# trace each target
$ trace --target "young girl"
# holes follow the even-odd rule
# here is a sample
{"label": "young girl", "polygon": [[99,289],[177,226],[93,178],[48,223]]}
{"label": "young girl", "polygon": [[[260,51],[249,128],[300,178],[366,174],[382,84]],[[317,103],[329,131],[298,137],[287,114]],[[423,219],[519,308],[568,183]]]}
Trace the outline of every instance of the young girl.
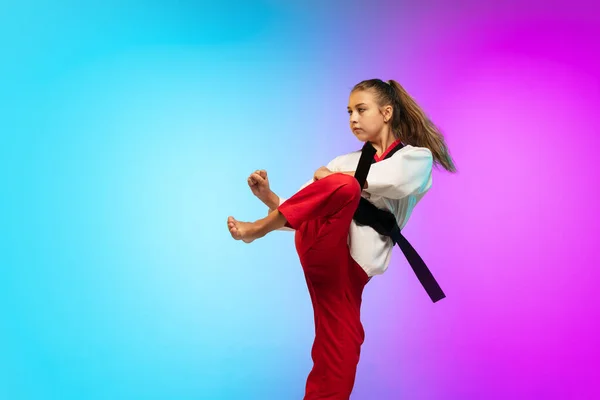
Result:
{"label": "young girl", "polygon": [[354,175],[362,151],[358,151],[336,157],[326,166],[318,169],[311,180],[301,187],[299,191],[286,200],[271,191],[266,171],[260,170],[251,174],[248,180],[251,190],[270,209],[267,217],[251,223],[228,218],[228,228],[233,238],[248,243],[278,229],[295,230],[295,243],[314,309],[315,337],[312,349],[313,367],[308,376],[304,399],[348,399],[352,391],[364,333],[360,318],[360,311],[363,288],[372,276],[384,273],[388,266],[394,242],[388,237],[381,235],[372,228],[355,222],[353,218],[362,195],[377,207],[392,213],[401,229],[405,226],[413,209],[432,185],[432,167],[440,165],[449,172],[456,172],[455,167],[441,133],[398,82],[373,79],[358,83],[350,93],[348,109],[351,130],[360,142],[369,142],[377,151],[362,189]]}

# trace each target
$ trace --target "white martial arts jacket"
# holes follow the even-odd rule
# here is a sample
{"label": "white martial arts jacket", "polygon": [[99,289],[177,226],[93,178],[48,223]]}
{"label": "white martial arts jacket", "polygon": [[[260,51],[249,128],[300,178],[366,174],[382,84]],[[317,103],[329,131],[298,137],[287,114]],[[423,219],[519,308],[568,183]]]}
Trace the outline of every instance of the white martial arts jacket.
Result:
{"label": "white martial arts jacket", "polygon": [[[368,187],[363,190],[362,196],[379,208],[390,211],[395,217],[400,229],[404,228],[414,208],[432,186],[432,175],[433,159],[431,151],[426,148],[405,145],[389,157],[380,160],[371,165],[367,179]],[[381,235],[369,226],[360,226],[353,220],[350,226],[348,241],[351,256],[365,271],[369,277],[382,274],[386,271],[389,265],[394,244],[389,237]],[[334,172],[346,172],[355,171],[361,155],[361,150],[336,157],[325,167]],[[300,188],[300,190],[312,183],[312,179]],[[279,197],[281,205],[287,198]],[[293,230],[287,226],[280,230]]]}

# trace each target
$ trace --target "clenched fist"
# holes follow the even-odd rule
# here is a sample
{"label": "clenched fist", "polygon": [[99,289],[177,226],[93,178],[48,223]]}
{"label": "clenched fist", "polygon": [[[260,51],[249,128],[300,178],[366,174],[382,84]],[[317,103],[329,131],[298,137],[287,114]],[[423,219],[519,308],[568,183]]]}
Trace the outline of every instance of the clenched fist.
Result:
{"label": "clenched fist", "polygon": [[269,195],[271,191],[267,174],[266,170],[257,170],[249,176],[247,181],[250,188],[253,194],[257,197],[262,200],[266,199]]}

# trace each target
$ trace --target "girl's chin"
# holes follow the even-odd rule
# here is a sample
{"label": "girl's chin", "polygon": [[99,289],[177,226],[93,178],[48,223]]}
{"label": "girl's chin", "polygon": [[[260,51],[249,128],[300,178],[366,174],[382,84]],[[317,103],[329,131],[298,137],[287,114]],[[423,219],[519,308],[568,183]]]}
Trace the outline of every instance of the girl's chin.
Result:
{"label": "girl's chin", "polygon": [[369,137],[369,136],[362,131],[357,132],[353,132],[355,136],[359,141],[364,142],[368,141]]}

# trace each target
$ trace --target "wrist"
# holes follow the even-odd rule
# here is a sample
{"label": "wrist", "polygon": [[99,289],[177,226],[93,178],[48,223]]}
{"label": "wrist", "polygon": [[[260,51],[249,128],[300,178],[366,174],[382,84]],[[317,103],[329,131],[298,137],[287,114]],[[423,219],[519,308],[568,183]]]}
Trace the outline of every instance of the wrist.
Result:
{"label": "wrist", "polygon": [[270,209],[276,209],[279,205],[279,198],[274,192],[270,191],[260,200]]}

